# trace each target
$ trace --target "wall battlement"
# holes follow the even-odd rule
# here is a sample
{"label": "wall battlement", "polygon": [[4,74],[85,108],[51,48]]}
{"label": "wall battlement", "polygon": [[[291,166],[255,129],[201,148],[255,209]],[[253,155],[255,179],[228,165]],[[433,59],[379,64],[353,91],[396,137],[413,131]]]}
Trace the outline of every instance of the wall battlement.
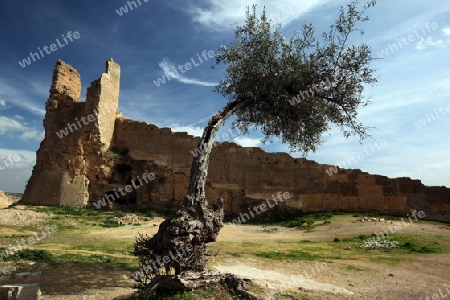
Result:
{"label": "wall battlement", "polygon": [[[106,195],[134,182],[146,172],[155,172],[156,178],[144,187],[132,191],[107,206],[134,205],[140,208],[156,208],[169,209],[176,208],[181,200],[186,196],[192,159],[192,151],[197,148],[200,138],[147,123],[129,119],[116,115],[120,84],[120,66],[109,59],[106,63],[106,72],[88,88],[86,102],[79,102],[81,86],[79,74],[70,66],[60,61],[56,63],[44,124],[46,135],[37,153],[37,162],[21,203],[49,205],[91,206]],[[426,219],[445,221],[450,221],[450,189],[443,187],[426,187],[418,180],[407,178],[392,179],[384,176],[369,174],[360,170],[339,169],[338,173],[330,176],[325,172],[331,166],[304,159],[294,158],[285,153],[268,153],[257,147],[242,147],[234,143],[223,142],[214,146],[211,157],[206,193],[208,200],[213,203],[220,197],[224,199],[226,216],[233,217],[280,192],[289,192],[290,198],[259,217],[264,218],[280,218],[292,213],[326,211],[369,212],[405,216],[413,210],[425,210]],[[95,120],[60,139],[56,133],[69,123],[79,121],[83,117],[87,118],[97,111]]]}

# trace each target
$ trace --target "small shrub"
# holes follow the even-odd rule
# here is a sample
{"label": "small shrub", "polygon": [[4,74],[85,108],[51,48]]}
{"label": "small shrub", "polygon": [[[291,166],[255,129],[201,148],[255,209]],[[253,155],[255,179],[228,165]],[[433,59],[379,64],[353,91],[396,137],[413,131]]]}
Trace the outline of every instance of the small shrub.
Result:
{"label": "small shrub", "polygon": [[114,215],[116,217],[120,217],[118,218],[122,217],[125,217],[126,215],[127,214],[119,210],[117,211],[116,211]]}
{"label": "small shrub", "polygon": [[336,238],[338,237],[334,238],[333,242],[340,242],[340,238]]}
{"label": "small shrub", "polygon": [[115,220],[111,218],[107,218],[101,226],[103,227],[110,228],[124,226],[123,224],[120,224]]}
{"label": "small shrub", "polygon": [[29,249],[25,249],[14,253],[14,254],[9,256],[4,259],[7,261],[16,261],[25,260],[37,262],[50,262],[53,260],[53,256],[50,252],[46,250]]}

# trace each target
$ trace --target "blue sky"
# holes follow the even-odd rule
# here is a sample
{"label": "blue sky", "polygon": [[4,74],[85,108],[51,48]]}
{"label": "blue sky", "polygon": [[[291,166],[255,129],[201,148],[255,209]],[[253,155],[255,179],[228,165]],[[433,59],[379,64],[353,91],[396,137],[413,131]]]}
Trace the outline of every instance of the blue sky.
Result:
{"label": "blue sky", "polygon": [[[62,59],[81,73],[83,98],[89,84],[104,71],[104,62],[111,57],[121,65],[122,78],[119,109],[126,117],[200,135],[209,117],[225,105],[225,100],[213,92],[213,87],[225,74],[223,66],[213,69],[214,59],[199,62],[197,55],[204,51],[218,53],[218,47],[232,41],[236,24],[243,24],[246,6],[256,3],[259,8],[267,6],[267,13],[276,24],[280,23],[284,34],[288,37],[304,23],[313,23],[318,32],[325,31],[337,16],[339,7],[346,4],[346,0],[258,1],[236,0],[205,0],[189,1],[135,0],[136,7],[122,0],[100,1],[81,0],[71,1],[52,0],[42,1],[5,1],[0,12],[0,70],[0,189],[12,192],[22,192],[35,163],[35,153],[44,135],[42,123],[55,60]],[[372,61],[380,80],[376,86],[367,88],[365,93],[372,101],[372,105],[360,110],[360,120],[366,125],[376,127],[370,131],[374,139],[361,143],[355,138],[345,139],[338,130],[332,130],[324,136],[324,142],[317,152],[308,154],[307,158],[318,162],[352,168],[393,177],[407,176],[421,180],[424,184],[450,186],[450,54],[450,2],[444,0],[430,1],[407,0],[389,1],[383,0],[369,11],[370,21],[363,24],[364,36],[354,35],[352,43],[365,42],[373,48],[373,57],[382,58]],[[260,145],[261,133],[251,131],[250,135],[235,134],[229,138],[245,146],[261,146],[269,152],[288,151],[287,147],[276,140],[266,145]],[[171,80],[157,86],[154,82],[174,66],[191,62],[192,58],[197,63],[191,70],[172,75]],[[62,43],[24,67],[18,63],[40,48],[56,43],[56,38]],[[63,41],[70,31],[79,33],[78,39]],[[228,121],[217,139],[222,140],[222,134],[230,127]],[[9,155],[16,158],[13,164],[3,159]],[[301,153],[290,153],[297,158]]]}

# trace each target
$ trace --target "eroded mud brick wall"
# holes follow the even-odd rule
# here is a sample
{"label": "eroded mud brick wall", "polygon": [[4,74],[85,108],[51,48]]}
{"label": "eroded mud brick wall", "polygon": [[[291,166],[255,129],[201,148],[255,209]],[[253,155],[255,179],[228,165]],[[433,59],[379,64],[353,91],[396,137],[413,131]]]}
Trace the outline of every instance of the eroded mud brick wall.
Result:
{"label": "eroded mud brick wall", "polygon": [[24,193],[21,203],[28,204],[85,206],[89,199],[90,173],[98,173],[97,169],[102,163],[101,153],[104,149],[108,148],[113,134],[117,108],[120,77],[120,66],[111,60],[106,61],[106,71],[98,80],[94,81],[88,91],[86,102],[80,102],[81,83],[79,73],[70,65],[58,60],[53,71],[53,80],[46,106],[46,113],[44,121],[45,137],[37,152],[36,163]]}
{"label": "eroded mud brick wall", "polygon": [[[336,174],[330,176],[325,172],[330,166],[303,159],[296,159],[285,153],[268,153],[257,147],[241,147],[235,143],[217,143],[212,152],[208,175],[208,181],[206,190],[208,199],[213,203],[219,196],[224,199],[227,216],[235,216],[280,192],[289,192],[290,198],[264,215],[271,217],[291,211],[300,210],[304,212],[333,211],[362,212],[375,212],[405,216],[414,209],[426,210],[431,219],[449,220],[450,189],[442,188],[439,192],[433,192],[435,188],[426,187],[417,180],[406,178],[391,179],[384,176],[373,175],[357,170],[348,170],[342,169]],[[160,128],[155,125],[123,118],[116,120],[116,128],[114,140],[115,146],[123,150],[127,149],[133,158],[155,162],[159,166],[160,178],[159,182],[146,191],[146,197],[138,200],[138,204],[143,207],[173,208],[186,195],[189,179],[190,166],[194,149],[198,146],[199,138],[183,133],[174,133],[168,128]]]}

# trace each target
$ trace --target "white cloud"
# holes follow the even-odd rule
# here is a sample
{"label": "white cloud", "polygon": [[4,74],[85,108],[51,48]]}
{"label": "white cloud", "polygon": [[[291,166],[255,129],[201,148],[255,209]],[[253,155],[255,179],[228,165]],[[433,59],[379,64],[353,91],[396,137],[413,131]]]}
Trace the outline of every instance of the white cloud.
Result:
{"label": "white cloud", "polygon": [[23,125],[16,121],[17,120],[12,119],[2,116],[0,116],[0,135],[4,135],[6,132],[13,131],[24,131],[27,129]]}
{"label": "white cloud", "polygon": [[9,132],[17,132],[22,134],[18,137],[24,140],[33,139],[38,141],[42,141],[44,137],[44,132],[42,131],[37,131],[24,125],[16,120],[2,116],[0,116],[0,135],[3,135]]}
{"label": "white cloud", "polygon": [[0,148],[0,165],[3,169],[0,171],[4,171],[8,169],[17,168],[31,168],[35,165],[36,159],[36,153],[32,151],[2,148]]}
{"label": "white cloud", "polygon": [[0,106],[5,107],[6,107],[6,101],[2,99],[1,101],[0,99]]}
{"label": "white cloud", "polygon": [[23,132],[21,136],[20,135],[20,139],[26,140],[31,139],[38,140],[36,141],[41,141],[44,139],[45,133],[44,131],[37,131],[32,130],[24,132]]}
{"label": "white cloud", "polygon": [[186,126],[175,126],[173,127],[171,126],[172,131],[177,132],[186,132],[191,135],[201,137],[203,133],[204,128],[200,127]]}
{"label": "white cloud", "polygon": [[442,33],[443,32],[445,36],[450,36],[450,27],[445,27],[442,29]]}
{"label": "white cloud", "polygon": [[[0,171],[0,189],[4,190],[8,192],[18,192],[22,193],[24,190],[26,182],[30,177],[32,172],[32,169],[35,164],[36,160],[36,153],[32,151],[12,149],[0,148],[0,167],[2,168]],[[9,159],[13,159],[13,164]]]}
{"label": "white cloud", "polygon": [[261,141],[260,140],[256,138],[242,137],[237,137],[233,139],[234,142],[242,146],[247,147],[258,147],[261,145]]}
{"label": "white cloud", "polygon": [[265,6],[268,13],[268,17],[276,24],[286,25],[305,13],[320,5],[326,4],[330,0],[315,0],[303,1],[281,0],[268,2],[259,0],[231,0],[227,1],[219,0],[209,0],[208,2],[204,1],[198,1],[195,3],[191,3],[181,9],[191,17],[193,21],[202,25],[213,31],[225,31],[230,29],[233,24],[243,24],[245,19],[245,12],[247,6],[250,7],[256,3],[259,11]]}
{"label": "white cloud", "polygon": [[217,85],[217,83],[205,82],[195,79],[188,78],[183,76],[181,71],[176,69],[175,65],[172,63],[166,58],[164,58],[159,64],[159,65],[164,72],[164,73],[167,78],[171,78],[183,83],[190,84],[205,86],[213,86]]}
{"label": "white cloud", "polygon": [[432,37],[422,38],[418,43],[417,41],[416,48],[418,50],[423,50],[429,47],[447,48],[450,44],[450,27],[444,27],[441,31],[442,31],[442,33],[440,37]]}
{"label": "white cloud", "polygon": [[19,115],[14,115],[14,118],[22,120],[25,118]]}
{"label": "white cloud", "polygon": [[[32,98],[24,92],[28,89],[22,88],[22,89],[14,87],[13,85],[9,84],[7,79],[0,76],[0,91],[2,91],[3,96],[7,96],[7,98],[12,101],[8,101],[10,104],[14,102],[14,105],[18,106],[36,115],[41,116],[45,116],[45,109],[42,110],[43,104],[42,107],[36,106],[36,103],[29,99]],[[31,84],[32,87],[29,89],[34,90],[36,85]],[[39,95],[42,94],[40,91],[37,91]],[[42,89],[42,85],[40,88]],[[6,100],[5,103],[6,105]]]}

